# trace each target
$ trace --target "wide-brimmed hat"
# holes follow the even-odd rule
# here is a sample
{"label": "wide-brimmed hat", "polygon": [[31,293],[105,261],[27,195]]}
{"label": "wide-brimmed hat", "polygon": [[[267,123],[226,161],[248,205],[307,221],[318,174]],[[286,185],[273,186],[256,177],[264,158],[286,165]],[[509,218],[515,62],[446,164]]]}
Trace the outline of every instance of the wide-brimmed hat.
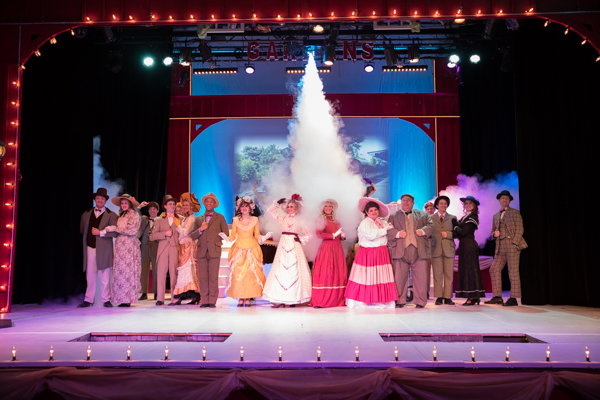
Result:
{"label": "wide-brimmed hat", "polygon": [[108,201],[109,197],[107,193],[107,189],[105,188],[101,188],[101,187],[97,189],[96,193],[93,194],[93,198],[97,197],[95,196],[100,196],[105,197],[106,201],[107,199]]}
{"label": "wide-brimmed hat", "polygon": [[134,208],[135,208],[139,206],[139,202],[135,200],[136,199],[132,196],[128,194],[122,194],[121,196],[115,197],[112,198],[111,201],[114,205],[119,206],[122,199],[129,200]]}
{"label": "wide-brimmed hat", "polygon": [[211,198],[215,201],[215,207],[216,209],[219,205],[219,202],[215,194],[211,193],[209,193],[204,196],[203,196],[201,200],[202,204],[204,204],[206,199]]}
{"label": "wide-brimmed hat", "polygon": [[438,206],[438,204],[440,200],[446,200],[448,206],[450,205],[450,201],[449,197],[445,196],[442,195],[437,197],[434,202],[434,206],[437,210]]}
{"label": "wide-brimmed hat", "polygon": [[360,211],[364,213],[364,209],[369,202],[373,202],[379,205],[379,214],[381,217],[385,217],[389,215],[389,210],[387,206],[383,203],[377,199],[374,198],[364,197],[360,199],[359,200],[358,207]]}
{"label": "wide-brimmed hat", "polygon": [[161,204],[164,209],[166,203],[169,201],[175,201],[173,202],[177,203],[177,200],[170,195],[168,195],[168,194],[164,196]]}
{"label": "wide-brimmed hat", "polygon": [[478,206],[480,205],[480,202],[472,196],[467,196],[463,198],[460,198],[460,201],[464,203],[465,201],[469,200],[473,202]]}
{"label": "wide-brimmed hat", "polygon": [[338,202],[336,200],[332,199],[327,199],[323,201],[322,201],[320,206],[322,210],[326,203],[331,203],[333,206],[334,210],[338,208]]}
{"label": "wide-brimmed hat", "polygon": [[187,193],[183,193],[180,197],[180,202],[182,205],[184,201],[188,201],[190,204],[192,212],[197,213],[201,208],[200,202],[199,201],[196,197],[194,193],[193,193],[185,192]]}
{"label": "wide-brimmed hat", "polygon": [[513,197],[508,190],[502,190],[497,196],[497,197],[495,198],[500,199],[501,196],[508,196],[510,199],[510,201],[513,201]]}
{"label": "wide-brimmed hat", "polygon": [[402,198],[407,196],[411,198],[414,203],[414,199],[415,199],[413,195],[406,193],[407,194],[403,194],[398,201],[398,203],[401,203]]}

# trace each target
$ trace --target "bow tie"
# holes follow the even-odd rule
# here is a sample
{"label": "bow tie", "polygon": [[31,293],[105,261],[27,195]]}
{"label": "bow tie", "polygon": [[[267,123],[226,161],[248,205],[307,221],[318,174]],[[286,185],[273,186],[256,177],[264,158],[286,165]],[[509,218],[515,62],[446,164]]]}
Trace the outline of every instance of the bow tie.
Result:
{"label": "bow tie", "polygon": [[408,215],[412,213],[412,210],[407,212],[405,211],[404,210],[405,215]]}
{"label": "bow tie", "polygon": [[501,213],[505,213],[503,212],[507,211],[507,209],[503,209],[502,208]]}
{"label": "bow tie", "polygon": [[95,207],[95,211],[98,212],[102,212],[103,210],[96,208]]}
{"label": "bow tie", "polygon": [[205,214],[206,217],[212,217],[213,216],[212,212],[211,214]]}

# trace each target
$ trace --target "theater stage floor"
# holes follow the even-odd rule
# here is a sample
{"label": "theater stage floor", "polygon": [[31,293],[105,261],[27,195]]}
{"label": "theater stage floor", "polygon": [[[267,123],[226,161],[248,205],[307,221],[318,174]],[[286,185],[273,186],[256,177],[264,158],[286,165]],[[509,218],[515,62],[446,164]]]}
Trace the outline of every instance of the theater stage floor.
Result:
{"label": "theater stage floor", "polygon": [[[270,368],[385,368],[396,366],[423,368],[571,368],[600,370],[600,346],[600,309],[566,306],[525,306],[513,307],[491,306],[435,306],[432,299],[425,309],[417,309],[412,305],[394,310],[360,310],[341,307],[330,309],[315,309],[308,307],[271,309],[266,302],[249,308],[238,308],[234,299],[220,299],[215,309],[201,309],[196,306],[156,307],[153,301],[140,301],[129,308],[105,308],[96,306],[84,309],[63,305],[15,305],[11,314],[3,314],[2,319],[12,319],[13,327],[0,329],[0,367],[88,366],[93,367],[127,366],[131,367]],[[225,342],[69,342],[90,332],[169,333],[232,333]],[[503,334],[526,334],[546,343],[509,343],[487,342],[470,343],[432,342],[385,342],[379,335],[383,333]],[[316,362],[316,350],[319,345],[322,351],[322,362]],[[438,362],[432,362],[432,351],[434,344],[437,348]],[[506,346],[510,346],[510,363],[504,362]],[[585,345],[589,348],[592,362],[585,362]],[[239,362],[240,346],[245,349],[245,362]],[[131,361],[125,361],[127,345],[132,349]],[[11,347],[16,346],[17,361],[11,361]],[[48,362],[49,347],[54,347],[54,361]],[[169,361],[164,361],[164,345],[169,347]],[[207,362],[202,362],[202,346],[207,349]],[[471,346],[475,346],[476,362],[471,362]],[[277,360],[279,345],[283,352],[283,363]],[[88,344],[92,351],[90,361],[85,361]],[[398,346],[399,362],[394,361],[394,346]],[[545,361],[547,346],[551,349],[550,363]],[[360,362],[355,362],[355,346],[359,348]]]}

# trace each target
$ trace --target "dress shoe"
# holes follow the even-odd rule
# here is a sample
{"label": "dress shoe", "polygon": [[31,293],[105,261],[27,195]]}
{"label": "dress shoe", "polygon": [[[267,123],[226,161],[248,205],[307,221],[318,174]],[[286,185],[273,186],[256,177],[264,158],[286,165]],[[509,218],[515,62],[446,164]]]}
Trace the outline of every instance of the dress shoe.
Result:
{"label": "dress shoe", "polygon": [[461,305],[465,306],[469,306],[478,305],[480,304],[480,300],[479,298],[475,299],[476,298],[471,298],[466,301],[466,302]]}
{"label": "dress shoe", "polygon": [[216,308],[216,305],[214,304],[209,304],[208,307],[211,308]]}
{"label": "dress shoe", "polygon": [[76,307],[81,308],[89,307],[93,305],[94,304],[86,301],[84,301]]}
{"label": "dress shoe", "polygon": [[497,296],[493,296],[490,300],[484,302],[484,304],[497,304],[504,305],[502,297]]}
{"label": "dress shoe", "polygon": [[117,306],[119,307],[130,307],[130,303],[122,303]]}
{"label": "dress shoe", "polygon": [[198,307],[203,308],[207,308],[211,305],[207,304],[202,304]]}
{"label": "dress shoe", "polygon": [[154,304],[157,306],[161,306],[164,305],[164,302],[162,301],[158,301]]}
{"label": "dress shoe", "polygon": [[455,305],[455,302],[451,301],[453,300],[449,298],[444,298],[444,304],[449,305]]}
{"label": "dress shoe", "polygon": [[435,302],[435,305],[441,305],[443,304],[443,300],[445,299],[441,298],[437,298]]}
{"label": "dress shoe", "polygon": [[157,294],[154,294],[153,299],[153,300],[157,300]]}
{"label": "dress shoe", "polygon": [[417,304],[415,308],[421,309],[425,307],[426,306]]}
{"label": "dress shoe", "polygon": [[176,302],[172,302],[169,304],[168,305],[168,306],[172,306],[181,305],[182,300],[180,297]]}
{"label": "dress shoe", "polygon": [[147,300],[148,298],[146,293],[143,293],[138,300],[139,301]]}
{"label": "dress shoe", "polygon": [[397,304],[396,303],[395,308],[402,308],[406,305],[404,304]]}
{"label": "dress shoe", "polygon": [[113,306],[111,302],[109,301],[108,301],[104,303],[103,306],[108,308],[112,308]]}
{"label": "dress shoe", "polygon": [[514,298],[510,298],[502,305],[507,307],[512,306],[518,306],[518,303],[516,299]]}

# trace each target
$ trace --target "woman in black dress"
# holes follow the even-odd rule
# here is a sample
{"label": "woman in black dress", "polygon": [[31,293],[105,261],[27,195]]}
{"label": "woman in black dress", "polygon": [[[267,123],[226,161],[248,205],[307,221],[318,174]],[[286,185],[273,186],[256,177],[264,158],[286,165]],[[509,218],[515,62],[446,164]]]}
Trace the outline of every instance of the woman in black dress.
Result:
{"label": "woman in black dress", "polygon": [[485,296],[482,280],[479,262],[479,248],[474,236],[475,232],[478,228],[478,206],[480,203],[472,196],[468,196],[460,199],[463,204],[465,214],[460,220],[454,230],[459,240],[459,256],[458,277],[456,285],[456,297],[469,298],[463,305],[468,306],[480,304],[480,297]]}

